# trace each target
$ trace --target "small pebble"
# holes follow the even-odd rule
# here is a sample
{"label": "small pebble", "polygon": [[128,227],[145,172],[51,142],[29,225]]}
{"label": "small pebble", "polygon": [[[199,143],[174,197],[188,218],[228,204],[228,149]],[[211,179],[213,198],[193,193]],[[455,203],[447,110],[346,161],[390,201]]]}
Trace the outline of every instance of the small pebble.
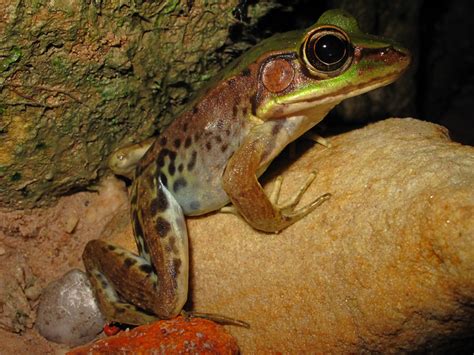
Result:
{"label": "small pebble", "polygon": [[69,216],[65,221],[63,225],[66,232],[70,234],[74,231],[79,221],[78,217],[74,216]]}
{"label": "small pebble", "polygon": [[84,344],[94,339],[103,329],[105,321],[99,309],[89,282],[85,273],[77,269],[70,271],[61,278],[49,284],[42,292],[38,309],[36,326],[40,334],[48,340],[72,346],[76,346]]}

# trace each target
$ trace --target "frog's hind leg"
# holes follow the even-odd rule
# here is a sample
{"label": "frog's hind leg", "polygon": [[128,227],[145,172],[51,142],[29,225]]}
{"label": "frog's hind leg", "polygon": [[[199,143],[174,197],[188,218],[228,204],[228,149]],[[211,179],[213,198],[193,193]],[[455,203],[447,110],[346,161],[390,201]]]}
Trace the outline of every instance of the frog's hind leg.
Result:
{"label": "frog's hind leg", "polygon": [[[132,287],[139,293],[143,289],[154,288],[154,280],[149,277],[144,277],[143,273],[135,271],[144,265],[149,265],[144,259],[118,246],[113,245],[101,240],[92,240],[87,245],[83,255],[83,260],[102,312],[107,320],[128,324],[142,324],[152,322],[158,318],[152,315],[151,310],[145,311],[147,301],[143,299],[140,303],[141,308],[137,305],[129,303],[122,297],[118,294],[116,285],[113,284],[107,274],[111,275],[109,270],[118,269],[114,272],[120,272],[120,265],[130,268],[129,274],[135,274],[131,280],[133,283]],[[120,285],[121,285],[130,280],[122,279]]]}
{"label": "frog's hind leg", "polygon": [[150,322],[155,318],[148,313],[154,314],[159,318],[170,318],[178,315],[186,301],[188,288],[188,247],[187,232],[181,207],[164,185],[156,174],[147,174],[147,179],[136,179],[132,186],[131,198],[132,206],[132,221],[134,233],[140,255],[136,255],[121,248],[96,240],[89,242],[83,254],[84,263],[91,281],[94,285],[101,309],[108,319],[130,324],[138,324]]}

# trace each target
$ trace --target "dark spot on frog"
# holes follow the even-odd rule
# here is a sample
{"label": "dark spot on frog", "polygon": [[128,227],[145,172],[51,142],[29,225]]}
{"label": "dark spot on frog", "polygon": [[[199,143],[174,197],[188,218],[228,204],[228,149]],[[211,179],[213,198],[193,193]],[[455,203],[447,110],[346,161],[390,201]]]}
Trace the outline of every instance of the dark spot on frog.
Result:
{"label": "dark spot on frog", "polygon": [[163,218],[162,217],[158,217],[155,225],[159,236],[163,238],[164,237],[167,235],[171,228],[171,226],[169,222]]}
{"label": "dark spot on frog", "polygon": [[156,198],[151,201],[149,208],[151,215],[155,216],[158,211],[158,199]]}
{"label": "dark spot on frog", "polygon": [[273,136],[277,135],[282,128],[282,125],[280,124],[275,124],[272,128],[272,132],[271,132]]}
{"label": "dark spot on frog", "polygon": [[194,106],[192,109],[192,113],[195,114],[197,114],[199,110],[198,110],[197,106]]}
{"label": "dark spot on frog", "polygon": [[157,164],[159,168],[163,167],[165,164],[165,157],[168,156],[170,160],[170,161],[174,161],[176,159],[176,155],[177,155],[175,151],[172,151],[166,148],[163,148],[159,153],[157,159]]}
{"label": "dark spot on frog", "polygon": [[228,144],[223,144],[221,147],[221,151],[224,152],[227,150],[228,146]]}
{"label": "dark spot on frog", "polygon": [[251,73],[249,68],[245,68],[242,72],[242,76],[250,76]]}
{"label": "dark spot on frog", "polygon": [[233,117],[236,117],[238,112],[238,108],[237,105],[234,105],[232,109]]}
{"label": "dark spot on frog", "polygon": [[230,136],[231,131],[229,130],[231,129],[226,129],[225,132],[227,136]]}
{"label": "dark spot on frog", "polygon": [[173,176],[176,170],[176,168],[174,162],[171,162],[168,168],[169,173],[172,177]]}
{"label": "dark spot on frog", "polygon": [[117,313],[125,313],[126,311],[126,309],[121,307],[119,308],[120,307],[116,307],[115,309]]}
{"label": "dark spot on frog", "polygon": [[216,136],[215,138],[217,143],[221,143],[222,141],[222,140],[221,136]]}
{"label": "dark spot on frog", "polygon": [[175,254],[179,251],[178,250],[176,246],[176,239],[172,234],[169,238],[169,242],[167,246],[167,251],[172,252]]}
{"label": "dark spot on frog", "polygon": [[209,141],[207,141],[205,145],[205,146],[207,150],[211,150],[212,146],[211,142]]}
{"label": "dark spot on frog", "polygon": [[247,116],[248,112],[248,108],[246,107],[245,106],[242,110],[243,115],[246,116]]}
{"label": "dark spot on frog", "polygon": [[196,132],[194,135],[194,141],[196,142],[200,139],[201,135],[201,132]]}
{"label": "dark spot on frog", "polygon": [[192,152],[191,158],[187,165],[187,166],[188,171],[192,171],[195,166],[197,159],[197,152],[195,151]]}
{"label": "dark spot on frog", "polygon": [[191,145],[192,141],[191,137],[187,137],[185,140],[184,147],[187,148]]}
{"label": "dark spot on frog", "polygon": [[162,137],[159,142],[159,143],[161,146],[165,146],[167,143],[167,139],[166,137]]}
{"label": "dark spot on frog", "polygon": [[173,143],[175,148],[177,149],[179,148],[181,144],[181,140],[178,138],[176,139],[175,139]]}
{"label": "dark spot on frog", "polygon": [[189,206],[191,210],[198,210],[200,207],[200,203],[197,201],[192,201]]}
{"label": "dark spot on frog", "polygon": [[173,260],[172,273],[174,277],[172,278],[176,278],[176,277],[179,273],[180,267],[182,263],[180,259],[178,258],[173,258]]}
{"label": "dark spot on frog", "polygon": [[184,170],[184,166],[183,163],[180,163],[178,166],[178,172],[180,172],[180,173]]}
{"label": "dark spot on frog", "polygon": [[187,184],[186,180],[182,177],[180,177],[174,182],[173,187],[174,192],[178,192],[181,189],[187,186]]}
{"label": "dark spot on frog", "polygon": [[128,269],[129,268],[135,264],[136,264],[137,260],[132,258],[126,258],[123,265],[124,265],[124,267]]}
{"label": "dark spot on frog", "polygon": [[169,151],[169,157],[171,161],[174,161],[176,159],[177,153],[174,151]]}
{"label": "dark spot on frog", "polygon": [[182,129],[183,129],[183,132],[186,132],[188,128],[188,122],[185,122]]}
{"label": "dark spot on frog", "polygon": [[102,278],[101,283],[103,289],[107,289],[109,286],[109,284],[103,279]]}
{"label": "dark spot on frog", "polygon": [[108,250],[113,251],[117,248],[113,245],[110,245],[110,243],[107,247]]}
{"label": "dark spot on frog", "polygon": [[149,264],[143,264],[139,266],[139,269],[143,272],[147,274],[150,274],[154,272],[153,267]]}
{"label": "dark spot on frog", "polygon": [[161,168],[165,165],[165,162],[164,157],[165,159],[167,152],[166,154],[167,149],[162,149],[158,155],[156,162],[158,167]]}
{"label": "dark spot on frog", "polygon": [[159,186],[158,189],[158,194],[156,198],[157,202],[157,210],[160,211],[164,211],[167,209],[169,204],[166,196],[161,186]]}

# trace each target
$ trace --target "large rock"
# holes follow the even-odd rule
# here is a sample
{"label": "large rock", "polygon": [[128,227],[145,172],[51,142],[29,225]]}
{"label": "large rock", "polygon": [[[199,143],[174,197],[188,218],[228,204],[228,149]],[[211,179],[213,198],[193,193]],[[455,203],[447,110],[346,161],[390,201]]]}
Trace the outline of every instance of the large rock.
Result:
{"label": "large rock", "polygon": [[[304,219],[278,234],[263,234],[254,230],[237,216],[219,213],[188,220],[191,251],[191,296],[193,308],[200,311],[219,313],[247,321],[251,324],[251,329],[230,328],[243,353],[279,351],[285,353],[309,352],[410,351],[429,348],[438,350],[452,339],[471,336],[473,327],[474,266],[474,148],[451,142],[445,128],[411,119],[391,119],[330,139],[332,148],[317,146],[307,151],[291,166],[281,170],[284,180],[282,198],[292,196],[309,173],[317,168],[320,174],[305,194],[302,205],[321,193],[331,192],[333,197]],[[116,242],[132,245],[128,230],[115,238]]]}
{"label": "large rock", "polygon": [[226,44],[230,28],[237,23],[233,13],[239,1],[156,1],[148,2],[125,0],[101,1],[52,1],[40,0],[31,5],[15,0],[0,1],[0,207],[27,208],[44,204],[68,191],[89,186],[105,169],[108,156],[118,146],[149,136],[169,122],[178,108],[221,67],[220,63],[227,63],[233,57],[226,51],[216,52]]}

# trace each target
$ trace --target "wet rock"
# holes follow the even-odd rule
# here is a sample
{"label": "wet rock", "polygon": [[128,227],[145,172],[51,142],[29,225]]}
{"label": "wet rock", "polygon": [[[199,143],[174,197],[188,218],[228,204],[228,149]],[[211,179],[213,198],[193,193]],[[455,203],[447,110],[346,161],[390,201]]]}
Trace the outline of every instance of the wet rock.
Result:
{"label": "wet rock", "polygon": [[105,322],[99,310],[88,280],[84,272],[74,269],[67,273],[60,279],[49,284],[42,293],[38,310],[36,326],[40,334],[49,340],[59,343],[75,346],[83,344],[95,338],[102,330]]}
{"label": "wet rock", "polygon": [[108,354],[224,354],[234,355],[239,354],[238,347],[236,341],[223,326],[217,324],[206,319],[194,318],[187,319],[180,316],[170,320],[162,320],[126,331],[122,331],[116,335],[79,348],[72,349],[67,355]]}

